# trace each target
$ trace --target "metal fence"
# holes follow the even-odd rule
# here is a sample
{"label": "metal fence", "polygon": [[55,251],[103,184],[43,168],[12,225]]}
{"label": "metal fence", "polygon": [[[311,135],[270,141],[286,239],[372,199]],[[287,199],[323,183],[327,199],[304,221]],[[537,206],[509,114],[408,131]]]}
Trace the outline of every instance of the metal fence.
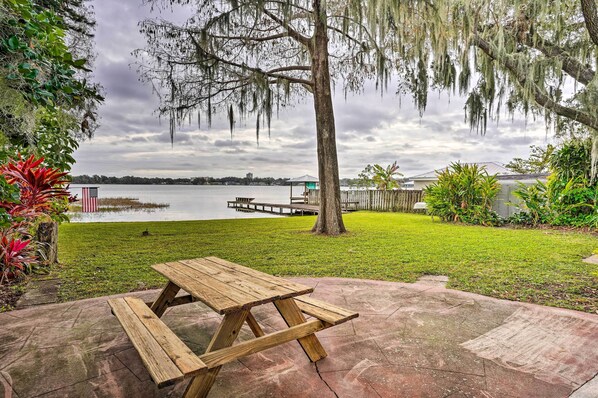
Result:
{"label": "metal fence", "polygon": [[[358,210],[386,211],[403,212],[410,213],[415,212],[413,208],[415,203],[423,201],[423,191],[419,190],[350,190],[348,191],[341,191],[341,202],[346,203],[355,202]],[[319,205],[319,190],[310,190],[308,196],[308,205]]]}

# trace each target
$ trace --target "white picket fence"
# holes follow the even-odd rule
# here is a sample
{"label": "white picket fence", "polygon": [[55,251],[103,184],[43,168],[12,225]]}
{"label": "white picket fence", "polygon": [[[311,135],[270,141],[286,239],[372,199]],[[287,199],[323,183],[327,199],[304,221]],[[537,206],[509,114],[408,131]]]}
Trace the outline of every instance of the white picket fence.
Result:
{"label": "white picket fence", "polygon": [[[345,203],[350,202],[357,202],[357,210],[385,211],[404,212],[414,212],[413,208],[416,203],[422,201],[423,193],[421,190],[350,190],[346,191],[341,191],[341,202]],[[308,196],[308,204],[315,205],[319,205],[319,190],[310,190]]]}

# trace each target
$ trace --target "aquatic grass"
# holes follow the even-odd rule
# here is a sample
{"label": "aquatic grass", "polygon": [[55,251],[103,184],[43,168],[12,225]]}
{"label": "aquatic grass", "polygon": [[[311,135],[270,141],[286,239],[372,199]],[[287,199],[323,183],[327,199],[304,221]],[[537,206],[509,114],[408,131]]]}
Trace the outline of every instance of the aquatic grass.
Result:
{"label": "aquatic grass", "polygon": [[[164,203],[140,202],[138,198],[124,197],[116,197],[112,198],[98,198],[98,212],[114,212],[137,211],[148,211],[150,212],[157,209],[162,209],[170,207],[170,204]],[[82,206],[81,201],[78,201],[69,206],[69,211],[73,213],[78,213],[82,211]]]}
{"label": "aquatic grass", "polygon": [[[570,231],[498,228],[458,225],[432,221],[429,216],[412,214],[360,212],[344,216],[350,233],[340,237],[317,236],[307,232],[315,222],[314,217],[305,217],[173,222],[107,223],[67,224],[60,227],[59,252],[62,265],[53,271],[62,281],[60,296],[62,300],[71,300],[163,286],[165,280],[149,267],[155,263],[212,255],[240,263],[271,274],[286,276],[328,276],[410,282],[425,274],[449,275],[449,287],[495,297],[594,312],[598,311],[598,265],[583,262],[598,246],[598,238],[592,234]],[[147,229],[149,236],[142,236]]]}

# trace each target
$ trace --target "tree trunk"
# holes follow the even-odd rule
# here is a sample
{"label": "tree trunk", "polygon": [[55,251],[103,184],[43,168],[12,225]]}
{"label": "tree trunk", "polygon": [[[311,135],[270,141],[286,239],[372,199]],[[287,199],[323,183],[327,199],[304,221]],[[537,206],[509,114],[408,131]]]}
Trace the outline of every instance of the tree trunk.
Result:
{"label": "tree trunk", "polygon": [[37,247],[41,262],[45,264],[50,265],[57,263],[58,260],[57,255],[58,247],[57,249],[58,237],[58,224],[55,222],[41,222],[37,230],[36,239]]}
{"label": "tree trunk", "polygon": [[584,20],[589,34],[594,44],[598,46],[598,9],[596,4],[596,0],[581,0],[581,4],[582,12],[584,16]]}
{"label": "tree trunk", "polygon": [[312,62],[312,72],[314,83],[314,104],[316,120],[318,166],[320,190],[320,197],[318,218],[311,232],[322,234],[337,235],[346,232],[342,217],[340,193],[340,186],[336,146],[334,112],[332,100],[328,56],[328,38],[326,12],[320,0],[314,0],[315,24],[315,31],[311,50]]}

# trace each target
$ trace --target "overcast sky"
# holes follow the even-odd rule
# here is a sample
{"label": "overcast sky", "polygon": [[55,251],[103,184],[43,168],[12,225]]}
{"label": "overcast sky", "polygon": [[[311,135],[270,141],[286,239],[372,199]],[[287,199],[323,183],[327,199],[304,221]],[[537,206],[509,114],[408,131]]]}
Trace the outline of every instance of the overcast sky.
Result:
{"label": "overcast sky", "polygon": [[[106,100],[100,111],[101,125],[92,140],[83,143],[75,155],[77,161],[72,174],[101,174],[113,176],[134,175],[151,177],[242,176],[251,171],[255,176],[292,177],[308,174],[317,175],[315,128],[312,103],[308,98],[295,107],[281,112],[278,119],[273,120],[270,140],[264,131],[257,147],[254,122],[236,127],[232,141],[224,117],[210,129],[187,126],[176,134],[174,146],[170,145],[168,120],[159,121],[154,113],[158,101],[149,87],[139,82],[135,70],[129,66],[135,60],[130,52],[144,46],[144,39],[139,33],[138,22],[151,14],[148,8],[140,5],[140,0],[95,0],[97,24],[95,76],[105,89]],[[340,90],[335,100],[338,151],[341,177],[354,177],[368,164],[377,163],[385,165],[397,160],[404,175],[409,176],[443,167],[453,161],[471,162],[484,161],[507,162],[514,157],[527,157],[530,145],[547,145],[547,136],[543,122],[524,121],[522,117],[512,122],[504,116],[499,126],[490,125],[485,137],[472,132],[464,121],[463,99],[435,93],[429,95],[427,111],[421,119],[408,97],[400,101],[392,88],[383,97],[373,89],[345,99]]]}

